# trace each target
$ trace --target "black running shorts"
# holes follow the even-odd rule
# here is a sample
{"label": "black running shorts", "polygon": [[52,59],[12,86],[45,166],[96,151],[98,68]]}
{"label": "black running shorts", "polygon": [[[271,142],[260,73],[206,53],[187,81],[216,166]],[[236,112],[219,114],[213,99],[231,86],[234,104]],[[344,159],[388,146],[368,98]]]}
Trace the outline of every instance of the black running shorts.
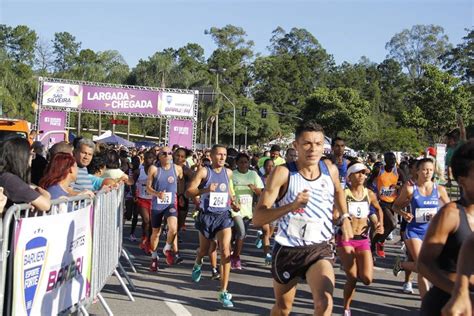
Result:
{"label": "black running shorts", "polygon": [[315,263],[320,260],[326,259],[333,263],[334,255],[334,246],[329,242],[326,242],[308,246],[296,247],[281,246],[277,242],[273,250],[272,265],[272,276],[278,283],[285,284],[289,283],[292,279],[297,278],[305,279],[307,271]]}

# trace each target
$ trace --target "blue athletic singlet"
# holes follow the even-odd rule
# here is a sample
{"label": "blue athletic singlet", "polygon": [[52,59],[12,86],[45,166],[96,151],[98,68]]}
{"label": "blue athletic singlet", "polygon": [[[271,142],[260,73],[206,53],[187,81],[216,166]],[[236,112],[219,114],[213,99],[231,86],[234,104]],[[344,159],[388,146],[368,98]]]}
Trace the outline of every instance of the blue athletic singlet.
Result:
{"label": "blue athletic singlet", "polygon": [[339,173],[339,176],[342,188],[345,189],[346,187],[346,179],[348,166],[347,161],[344,157],[342,160],[342,164],[341,165],[337,164],[336,165],[338,169]]}
{"label": "blue athletic singlet", "polygon": [[439,192],[435,183],[433,183],[432,193],[428,196],[424,196],[420,194],[418,186],[415,183],[413,186],[414,190],[413,192],[413,196],[410,202],[410,208],[414,218],[411,222],[407,224],[407,229],[414,229],[426,231],[427,230],[430,218],[434,216],[438,212],[439,206],[439,199],[440,197]]}
{"label": "blue athletic singlet", "polygon": [[153,187],[157,192],[164,191],[166,196],[161,200],[156,197],[153,197],[152,202],[152,210],[163,210],[172,205],[176,205],[177,185],[177,181],[178,179],[176,174],[175,167],[172,162],[169,169],[167,171],[160,166],[157,167],[158,170]]}
{"label": "blue athletic singlet", "polygon": [[320,176],[312,181],[305,178],[299,173],[295,162],[285,164],[289,170],[289,181],[287,191],[278,203],[281,206],[292,203],[296,198],[297,194],[306,189],[310,190],[310,200],[304,208],[286,214],[279,219],[278,232],[275,238],[276,242],[283,246],[293,247],[313,245],[328,241],[333,237],[334,231],[334,227],[332,221],[333,215],[334,193],[335,191],[333,182],[326,164],[322,161],[319,161]]}
{"label": "blue athletic singlet", "polygon": [[216,213],[220,213],[229,211],[230,207],[230,195],[229,180],[226,168],[222,168],[219,173],[215,172],[211,167],[206,167],[208,175],[203,188],[209,188],[212,182],[218,184],[215,192],[205,193],[201,195],[201,200],[200,207],[206,212]]}

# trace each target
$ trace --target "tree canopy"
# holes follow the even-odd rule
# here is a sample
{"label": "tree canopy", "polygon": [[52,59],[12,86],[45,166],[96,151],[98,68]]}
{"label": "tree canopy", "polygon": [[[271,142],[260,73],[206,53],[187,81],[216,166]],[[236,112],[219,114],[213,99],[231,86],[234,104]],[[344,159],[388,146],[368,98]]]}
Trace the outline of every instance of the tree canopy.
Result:
{"label": "tree canopy", "polygon": [[[96,51],[83,45],[73,34],[60,30],[52,35],[52,39],[39,38],[35,31],[24,25],[12,26],[0,24],[0,100],[4,116],[22,118],[34,121],[34,109],[31,104],[36,100],[38,76],[42,76],[98,82],[146,86],[207,90],[214,96],[209,102],[200,102],[198,122],[198,140],[204,140],[205,122],[218,115],[220,140],[231,144],[233,128],[233,103],[236,107],[236,143],[241,145],[246,134],[249,144],[263,144],[276,137],[289,135],[300,121],[312,118],[321,123],[330,137],[340,136],[346,139],[349,146],[358,149],[381,151],[389,150],[416,151],[441,140],[445,132],[456,126],[456,117],[462,117],[467,128],[473,123],[474,31],[468,29],[461,43],[451,44],[442,27],[435,25],[415,25],[394,35],[386,44],[387,58],[378,64],[363,56],[355,63],[343,62],[337,65],[333,57],[308,29],[294,27],[288,30],[278,26],[270,35],[267,54],[255,54],[254,43],[243,28],[235,25],[213,26],[203,31],[214,41],[215,49],[208,53],[197,43],[191,42],[179,48],[167,48],[140,59],[137,65],[130,67],[117,50]],[[130,127],[132,133],[157,136],[164,132],[163,122],[150,119],[133,118]],[[83,125],[97,127],[98,116],[86,115],[82,117]],[[110,128],[108,121],[103,118],[102,128]],[[248,111],[242,116],[244,106]],[[268,115],[262,117],[263,109]]]}

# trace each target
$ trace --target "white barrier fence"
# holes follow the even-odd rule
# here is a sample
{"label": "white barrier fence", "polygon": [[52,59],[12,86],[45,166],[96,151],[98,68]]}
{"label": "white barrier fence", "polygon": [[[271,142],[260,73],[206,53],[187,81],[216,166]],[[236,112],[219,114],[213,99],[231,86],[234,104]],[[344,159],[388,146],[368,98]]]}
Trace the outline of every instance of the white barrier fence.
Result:
{"label": "white barrier fence", "polygon": [[123,185],[115,190],[99,192],[93,200],[87,196],[81,196],[53,201],[50,212],[35,212],[29,204],[14,205],[7,210],[2,222],[0,270],[0,315],[53,315],[73,312],[79,309],[83,314],[87,315],[87,308],[97,296],[109,315],[113,314],[100,293],[112,273],[118,277],[121,284],[131,301],[135,300],[118,272],[117,267],[126,278],[134,291],[134,286],[119,261],[120,256],[124,255],[134,269],[132,264],[122,246],[123,205],[124,189]]}

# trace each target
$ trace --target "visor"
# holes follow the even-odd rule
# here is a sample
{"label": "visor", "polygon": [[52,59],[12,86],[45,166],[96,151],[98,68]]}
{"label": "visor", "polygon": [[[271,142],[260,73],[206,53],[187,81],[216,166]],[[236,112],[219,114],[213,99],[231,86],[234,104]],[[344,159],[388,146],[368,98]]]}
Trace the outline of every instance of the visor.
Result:
{"label": "visor", "polygon": [[357,163],[348,168],[346,178],[348,180],[350,175],[354,173],[357,173],[363,170],[366,170],[368,174],[369,171],[370,173],[370,169],[363,164],[361,163]]}

